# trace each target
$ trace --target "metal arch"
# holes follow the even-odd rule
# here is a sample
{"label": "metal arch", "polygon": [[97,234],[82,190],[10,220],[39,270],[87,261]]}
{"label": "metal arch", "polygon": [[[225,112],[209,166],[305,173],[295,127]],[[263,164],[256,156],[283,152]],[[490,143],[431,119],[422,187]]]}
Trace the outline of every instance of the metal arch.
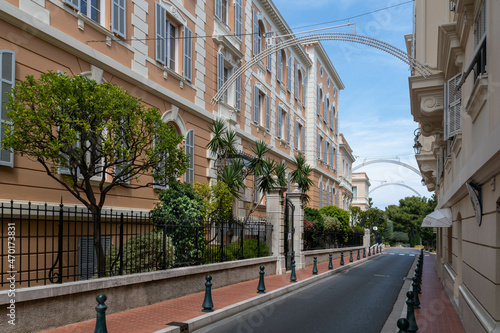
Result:
{"label": "metal arch", "polygon": [[391,182],[387,182],[389,183],[384,183],[371,189],[370,188],[370,192],[372,192],[382,187],[387,186],[395,185],[397,186],[401,186],[411,190],[412,191],[420,197],[421,196],[416,190],[409,186],[401,183]]}
{"label": "metal arch", "polygon": [[269,55],[281,50],[300,43],[310,43],[323,40],[328,41],[345,41],[358,43],[373,47],[388,53],[396,57],[410,66],[425,78],[433,73],[424,65],[419,62],[405,52],[389,44],[370,37],[361,35],[346,33],[331,32],[329,33],[318,33],[307,35],[300,37],[293,37],[278,44],[273,45],[252,58],[231,75],[217,92],[213,98],[211,103],[215,104],[219,101],[227,89],[246,71],[254,65]]}
{"label": "metal arch", "polygon": [[421,177],[422,176],[419,170],[412,166],[408,164],[398,161],[386,159],[374,159],[376,160],[371,160],[363,162],[362,164],[358,165],[351,170],[355,171],[360,168],[367,165],[377,163],[390,163],[399,165],[411,170],[417,174]]}

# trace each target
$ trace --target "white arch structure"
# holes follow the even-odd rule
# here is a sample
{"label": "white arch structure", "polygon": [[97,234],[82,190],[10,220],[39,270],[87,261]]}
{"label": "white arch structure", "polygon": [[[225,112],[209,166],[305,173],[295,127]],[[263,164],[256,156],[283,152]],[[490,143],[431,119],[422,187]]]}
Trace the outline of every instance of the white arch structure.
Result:
{"label": "white arch structure", "polygon": [[397,186],[401,186],[411,190],[412,191],[420,197],[421,196],[416,190],[409,186],[401,183],[391,182],[386,182],[388,183],[384,183],[371,189],[370,188],[370,192],[372,192],[382,187],[386,186],[390,186],[394,185]]}
{"label": "white arch structure", "polygon": [[273,45],[252,58],[231,75],[217,92],[213,98],[211,103],[215,104],[220,100],[225,92],[235,81],[239,77],[246,71],[261,60],[268,56],[268,55],[297,44],[313,43],[319,41],[344,41],[362,44],[376,48],[392,55],[404,62],[423,76],[426,77],[432,74],[429,69],[402,50],[382,41],[366,36],[348,33],[328,32],[323,33],[316,33],[299,37],[294,36],[289,39]]}
{"label": "white arch structure", "polygon": [[352,171],[355,171],[359,169],[364,166],[376,163],[390,163],[399,165],[404,167],[414,172],[419,176],[422,177],[422,176],[419,170],[412,166],[408,164],[399,161],[387,159],[375,159],[373,160],[369,160],[362,163],[353,168]]}

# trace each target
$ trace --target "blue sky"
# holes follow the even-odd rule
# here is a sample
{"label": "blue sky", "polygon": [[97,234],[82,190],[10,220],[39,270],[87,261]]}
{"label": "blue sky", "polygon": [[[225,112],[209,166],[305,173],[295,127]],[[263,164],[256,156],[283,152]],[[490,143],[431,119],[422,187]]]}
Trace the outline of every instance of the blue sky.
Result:
{"label": "blue sky", "polygon": [[[414,130],[418,127],[411,117],[408,85],[409,67],[403,62],[389,54],[371,47],[347,42],[323,41],[322,43],[345,85],[345,89],[341,92],[339,101],[340,119],[340,131],[344,134],[356,157],[353,167],[367,160],[378,158],[394,159],[418,168],[413,151]],[[356,33],[381,40],[405,51],[404,35],[412,32],[412,2],[407,0],[386,0],[382,1],[368,0],[317,0],[313,1],[293,0],[273,0],[278,9],[294,32],[298,32],[347,23],[347,20],[321,25],[315,24],[343,19],[385,8],[387,9],[349,20],[356,23]],[[356,171],[365,171],[371,180],[371,189],[382,184],[393,182],[410,186],[423,196],[430,197],[430,193],[421,184],[421,177],[406,168],[393,164],[384,163],[365,166]],[[375,207],[382,209],[391,204],[398,204],[399,199],[416,194],[403,186],[393,185],[382,187],[370,193]],[[327,31],[354,33],[354,27],[350,26]]]}

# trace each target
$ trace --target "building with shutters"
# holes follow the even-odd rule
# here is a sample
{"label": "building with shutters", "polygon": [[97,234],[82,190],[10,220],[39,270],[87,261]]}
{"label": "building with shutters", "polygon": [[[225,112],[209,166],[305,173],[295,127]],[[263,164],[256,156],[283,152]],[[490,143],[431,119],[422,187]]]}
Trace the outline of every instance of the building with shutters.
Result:
{"label": "building with shutters", "polygon": [[359,207],[363,211],[369,210],[370,206],[369,199],[370,191],[369,191],[371,184],[368,175],[364,172],[359,172],[355,173],[352,173],[352,193],[353,197],[352,202],[352,206]]}
{"label": "building with shutters", "polygon": [[340,178],[340,190],[338,207],[348,211],[353,201],[352,172],[352,165],[356,159],[352,154],[353,151],[347,142],[345,138],[341,132],[339,136],[340,156],[339,160],[340,162],[339,176]]}
{"label": "building with shutters", "polygon": [[500,12],[500,2],[493,0],[445,1],[416,1],[414,24],[414,33],[406,36],[408,52],[432,70],[433,74],[425,78],[413,71],[409,81],[412,114],[419,127],[417,139],[423,148],[416,158],[428,190],[435,192],[438,202],[436,211],[424,219],[422,226],[437,228],[437,256],[436,267],[447,294],[457,306],[459,315],[467,332],[497,332],[500,327],[500,96],[497,92],[500,78],[500,23],[497,17]]}
{"label": "building with shutters", "polygon": [[[265,49],[269,43],[279,43],[291,38],[292,31],[271,0],[167,1],[84,0],[0,1],[0,26],[3,32],[0,38],[1,88],[1,125],[9,125],[4,102],[10,89],[27,75],[38,75],[47,71],[62,72],[68,75],[84,75],[99,82],[110,82],[138,97],[149,107],[158,107],[164,121],[172,125],[179,134],[185,137],[184,148],[190,158],[187,172],[180,178],[184,181],[205,183],[216,179],[214,156],[205,148],[211,136],[208,128],[214,119],[221,118],[237,133],[238,149],[249,156],[256,140],[264,140],[271,148],[270,157],[277,161],[285,161],[290,172],[294,156],[304,153],[313,168],[314,189],[310,192],[312,208],[338,203],[340,190],[339,159],[338,97],[344,85],[321,44],[295,45],[270,55],[237,78],[216,104],[211,99],[237,69]],[[57,207],[61,200],[66,204],[80,204],[73,196],[49,177],[37,163],[2,148],[0,156],[0,201],[48,203],[49,207]],[[157,188],[130,189],[116,188],[106,196],[106,208],[121,211],[148,212],[158,199]],[[250,202],[258,200],[260,194],[253,191],[253,179],[247,179],[247,187],[233,212],[237,216],[245,216]],[[255,215],[265,216],[265,199]],[[82,243],[92,244],[92,239],[86,239]]]}

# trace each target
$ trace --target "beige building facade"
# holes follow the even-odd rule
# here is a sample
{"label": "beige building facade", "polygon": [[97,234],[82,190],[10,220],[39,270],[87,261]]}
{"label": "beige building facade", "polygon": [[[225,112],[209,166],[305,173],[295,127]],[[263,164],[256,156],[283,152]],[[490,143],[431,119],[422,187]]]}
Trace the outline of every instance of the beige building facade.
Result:
{"label": "beige building facade", "polygon": [[352,204],[353,198],[352,170],[352,165],[355,160],[355,158],[352,153],[353,151],[342,133],[339,134],[340,147],[340,191],[338,207],[348,211]]}
{"label": "beige building facade", "polygon": [[436,193],[438,201],[437,209],[442,216],[436,221],[425,218],[423,226],[437,227],[437,267],[439,275],[449,297],[454,300],[460,317],[467,332],[500,332],[500,108],[500,96],[497,92],[500,75],[500,23],[498,19],[500,12],[500,2],[493,0],[443,1],[416,0],[414,34],[406,36],[408,52],[432,71],[432,75],[425,78],[413,72],[409,80],[412,116],[419,124],[422,150],[416,157],[428,190]]}
{"label": "beige building facade", "polygon": [[371,185],[368,175],[364,172],[359,172],[357,173],[352,173],[352,181],[353,195],[352,206],[358,207],[363,211],[369,210],[369,193],[370,195],[369,189]]}

